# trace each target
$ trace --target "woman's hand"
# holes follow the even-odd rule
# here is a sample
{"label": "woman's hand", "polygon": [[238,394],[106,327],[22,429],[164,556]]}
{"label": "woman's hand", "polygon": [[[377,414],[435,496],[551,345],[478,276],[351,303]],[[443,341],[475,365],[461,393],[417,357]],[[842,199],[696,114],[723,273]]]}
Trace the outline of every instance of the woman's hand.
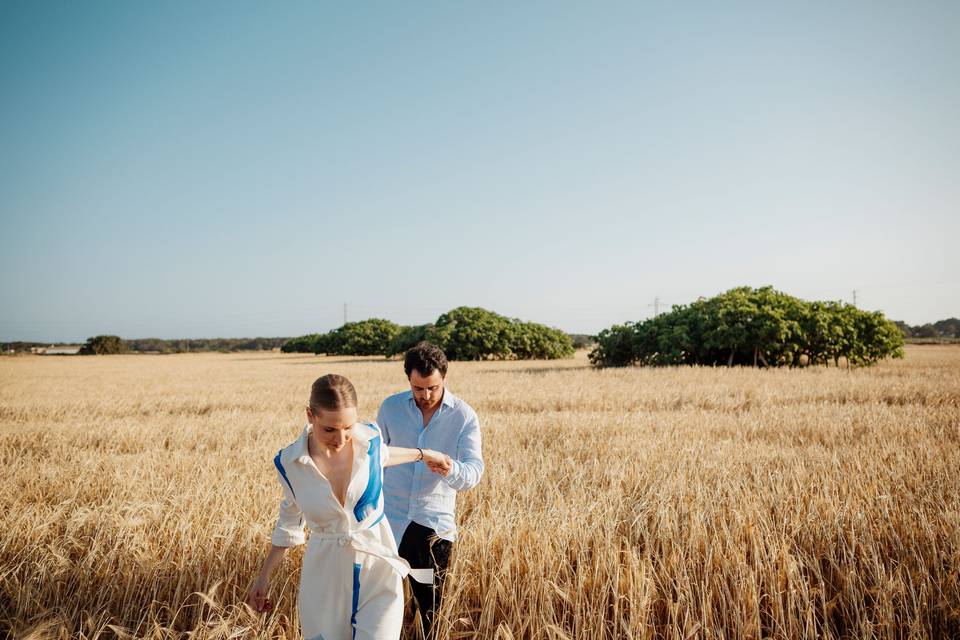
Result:
{"label": "woman's hand", "polygon": [[452,460],[449,455],[433,450],[423,449],[423,460],[430,470],[442,476],[448,475],[452,467]]}
{"label": "woman's hand", "polygon": [[258,613],[263,613],[269,611],[273,608],[273,604],[267,597],[269,589],[269,579],[261,575],[255,581],[251,587],[245,602]]}

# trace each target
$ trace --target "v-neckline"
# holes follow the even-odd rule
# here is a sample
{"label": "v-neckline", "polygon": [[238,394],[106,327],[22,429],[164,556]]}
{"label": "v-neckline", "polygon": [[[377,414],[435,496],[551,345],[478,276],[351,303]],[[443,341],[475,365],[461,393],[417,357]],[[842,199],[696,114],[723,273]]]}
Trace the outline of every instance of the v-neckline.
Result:
{"label": "v-neckline", "polygon": [[323,472],[309,451],[309,443],[308,446],[308,457],[317,473],[325,482],[334,501],[341,509],[346,510],[346,505],[349,495],[350,487],[353,482],[354,474],[354,467],[356,464],[356,449],[354,446],[354,440],[352,437],[349,443],[351,447],[351,456],[349,475],[344,491],[343,502],[336,494],[329,478]]}

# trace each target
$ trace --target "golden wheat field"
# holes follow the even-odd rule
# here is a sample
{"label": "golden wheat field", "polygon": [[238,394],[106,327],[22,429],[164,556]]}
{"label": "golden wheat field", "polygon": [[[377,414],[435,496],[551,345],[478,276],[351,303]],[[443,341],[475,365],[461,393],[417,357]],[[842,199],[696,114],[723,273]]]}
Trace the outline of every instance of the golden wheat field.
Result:
{"label": "golden wheat field", "polygon": [[[447,385],[479,411],[487,471],[480,486],[460,496],[458,514],[462,530],[445,596],[441,627],[450,638],[960,638],[960,346],[913,346],[905,358],[868,369],[751,370],[702,368],[592,370],[582,353],[569,361],[452,363]],[[272,353],[155,356],[13,357],[0,359],[0,497],[0,632],[16,638],[294,638],[299,634],[295,602],[300,551],[292,552],[274,577],[275,612],[261,618],[241,603],[266,549],[280,494],[271,457],[302,429],[309,384],[319,375],[333,371],[348,376],[359,388],[361,415],[374,417],[381,398],[406,386],[399,361]]]}

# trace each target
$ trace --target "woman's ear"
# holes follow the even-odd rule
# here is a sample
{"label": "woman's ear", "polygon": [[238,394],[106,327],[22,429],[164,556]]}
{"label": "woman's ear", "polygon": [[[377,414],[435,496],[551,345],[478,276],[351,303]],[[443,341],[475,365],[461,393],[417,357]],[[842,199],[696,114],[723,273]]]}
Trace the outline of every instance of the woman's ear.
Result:
{"label": "woman's ear", "polygon": [[312,410],[311,407],[307,406],[306,408],[306,412],[307,418],[309,422],[313,422],[314,418],[314,415]]}

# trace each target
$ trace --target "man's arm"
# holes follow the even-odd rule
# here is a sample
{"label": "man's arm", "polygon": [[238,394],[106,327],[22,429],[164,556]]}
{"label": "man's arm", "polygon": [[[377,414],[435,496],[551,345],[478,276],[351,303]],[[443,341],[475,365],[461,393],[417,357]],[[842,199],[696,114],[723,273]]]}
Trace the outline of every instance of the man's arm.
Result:
{"label": "man's arm", "polygon": [[452,462],[452,466],[449,472],[443,477],[447,484],[457,491],[463,491],[478,485],[484,470],[484,463],[482,458],[481,437],[479,422],[476,414],[472,414],[462,430],[457,445],[457,457]]}

